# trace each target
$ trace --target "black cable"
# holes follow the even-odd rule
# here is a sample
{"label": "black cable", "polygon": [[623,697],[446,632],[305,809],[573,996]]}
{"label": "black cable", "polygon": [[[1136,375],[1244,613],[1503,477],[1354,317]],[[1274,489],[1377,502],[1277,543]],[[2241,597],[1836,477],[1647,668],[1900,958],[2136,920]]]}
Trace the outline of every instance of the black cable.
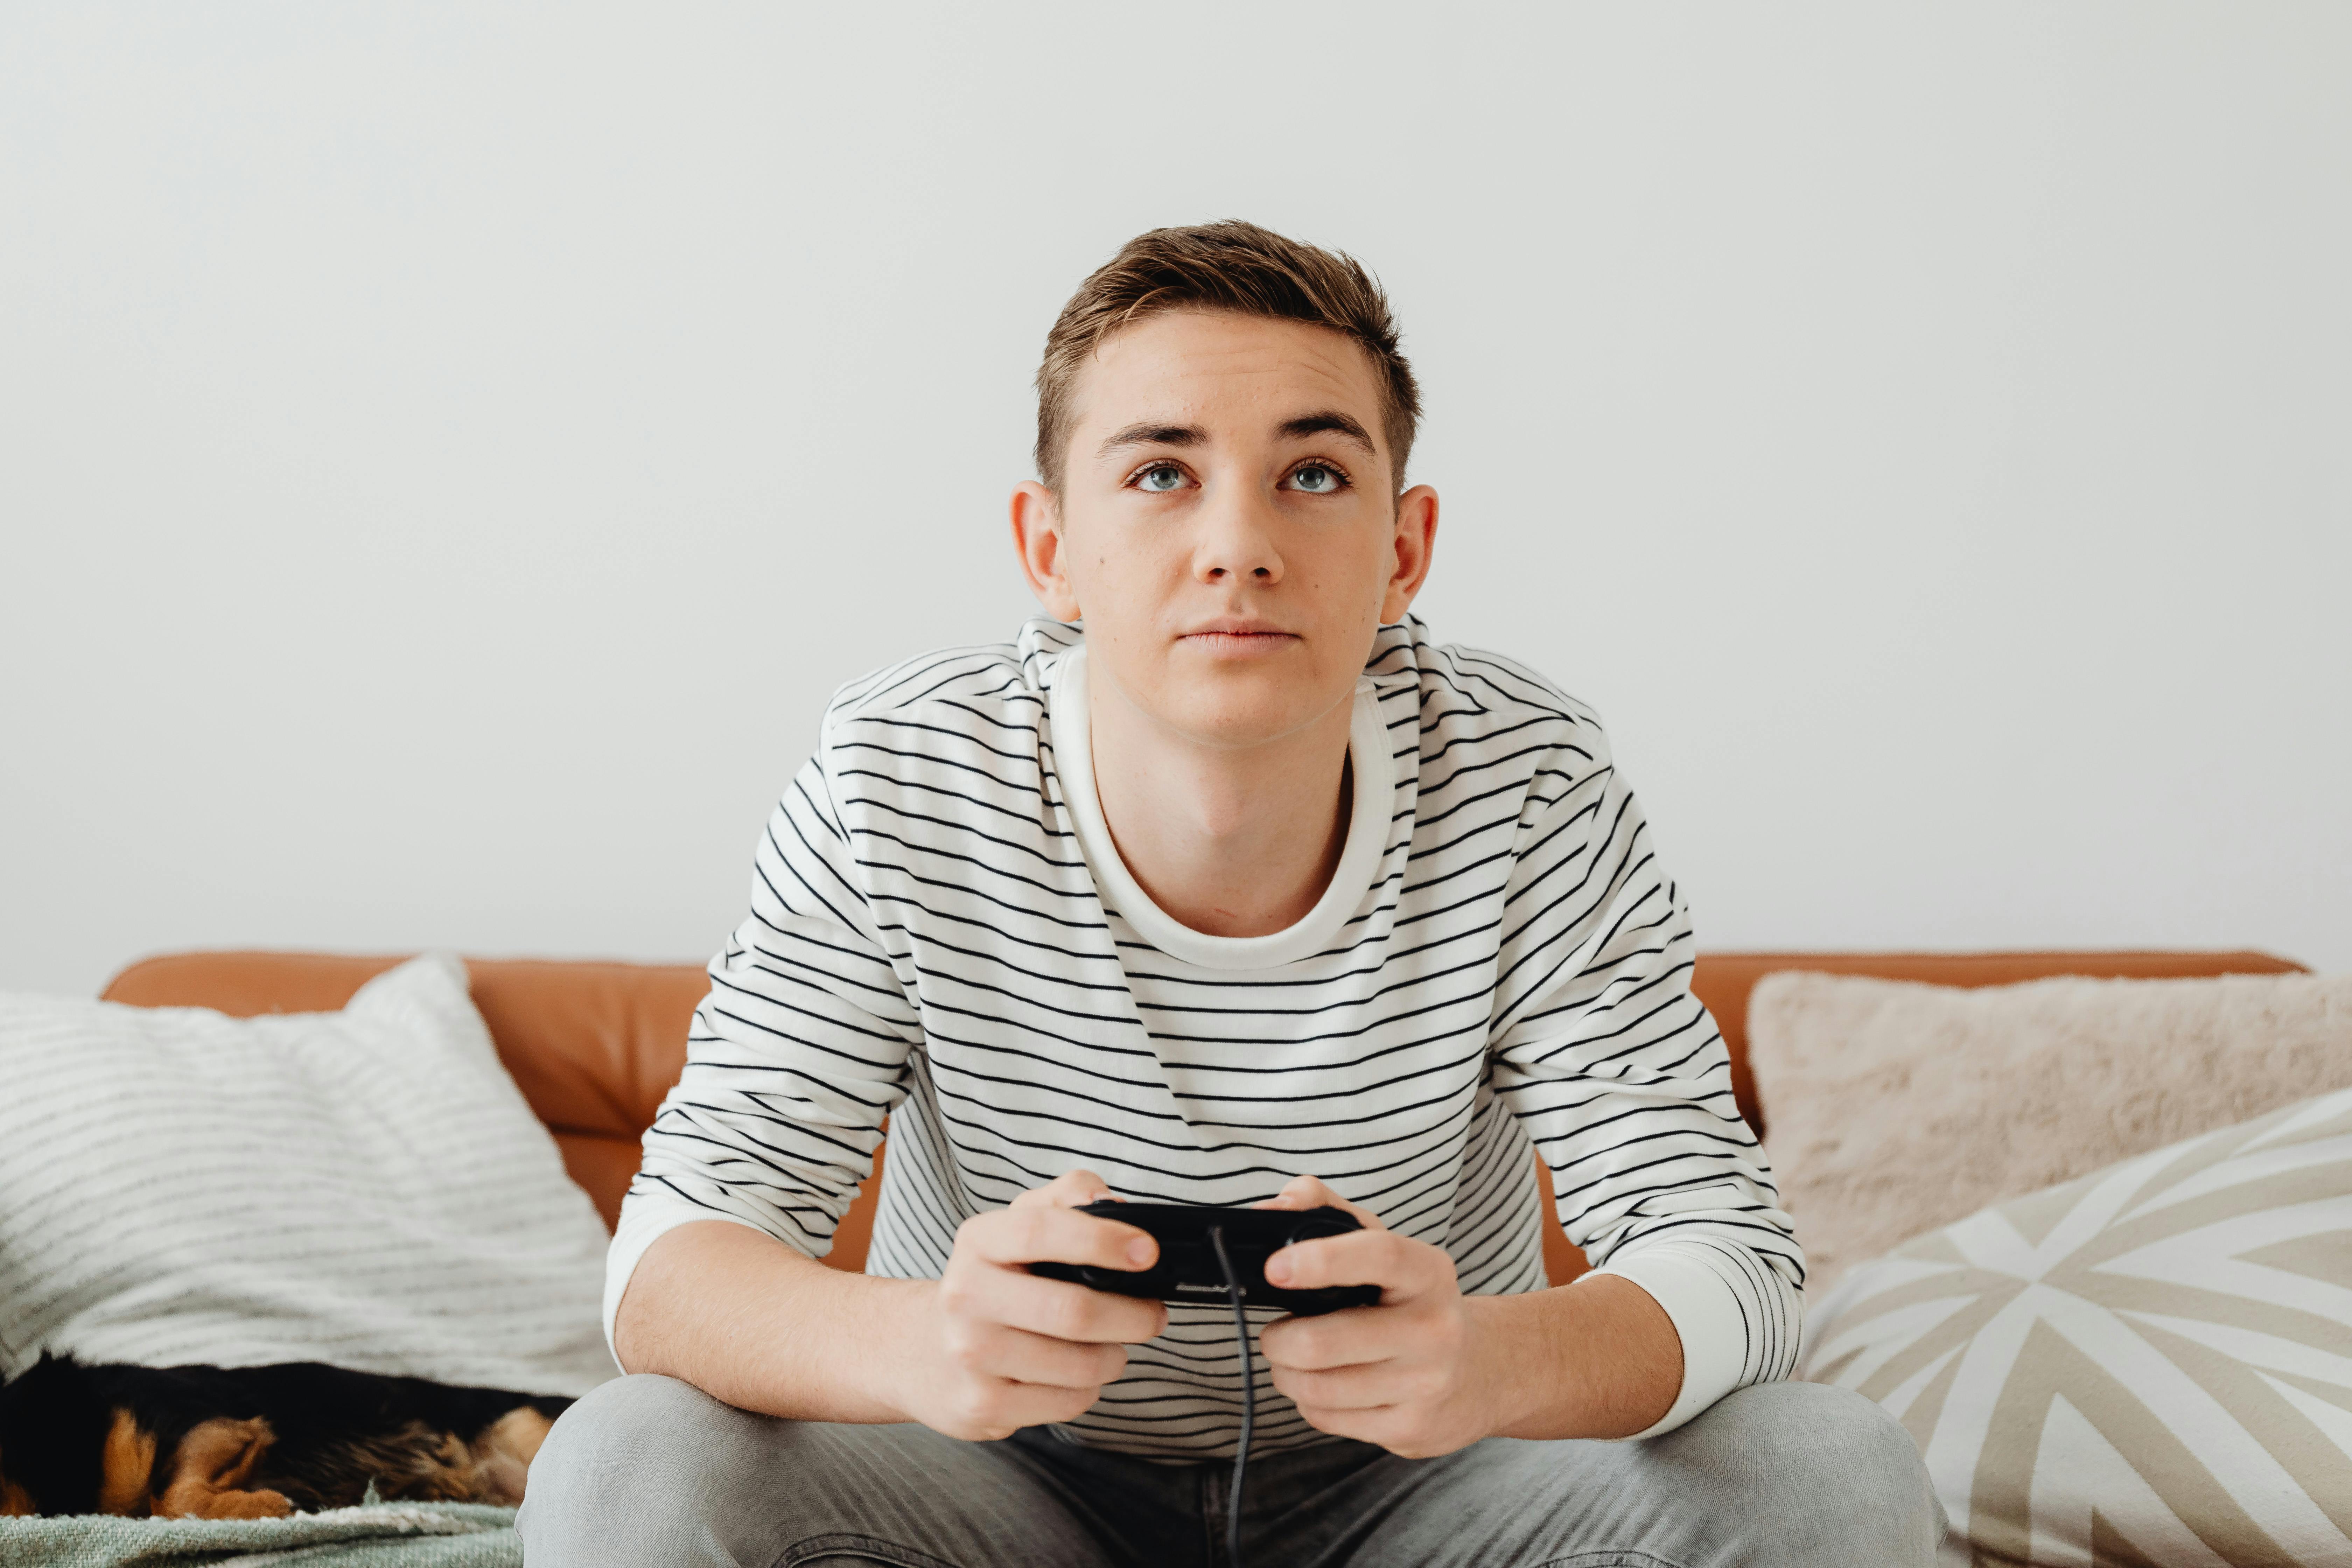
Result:
{"label": "black cable", "polygon": [[1255,1374],[1241,1282],[1225,1247],[1220,1225],[1211,1225],[1206,1232],[1224,1275],[1234,1321],[1237,1349],[1243,1372],[1243,1417],[1228,1500],[1227,1552],[1231,1568],[1244,1568],[1241,1538],[1242,1503],[1246,1465],[1254,1430],[1255,1405]]}

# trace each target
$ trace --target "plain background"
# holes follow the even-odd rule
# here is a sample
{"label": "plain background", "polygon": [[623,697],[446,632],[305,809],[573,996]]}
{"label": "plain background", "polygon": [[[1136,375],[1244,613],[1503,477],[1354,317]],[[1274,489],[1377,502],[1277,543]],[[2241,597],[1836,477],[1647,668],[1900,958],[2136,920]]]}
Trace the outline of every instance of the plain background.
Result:
{"label": "plain background", "polygon": [[2336,3],[1318,6],[8,5],[0,29],[0,986],[87,993],[141,953],[226,944],[699,960],[740,917],[752,842],[837,682],[923,647],[1005,638],[1030,608],[1005,541],[1004,495],[1028,470],[1034,357],[1058,304],[1127,236],[1146,226],[1241,215],[1366,258],[1395,296],[1430,409],[1414,470],[1444,498],[1436,579],[1419,607],[1442,637],[1517,655],[1601,710],[1710,948],[2263,947],[2339,971],[2352,955],[2352,9]]}

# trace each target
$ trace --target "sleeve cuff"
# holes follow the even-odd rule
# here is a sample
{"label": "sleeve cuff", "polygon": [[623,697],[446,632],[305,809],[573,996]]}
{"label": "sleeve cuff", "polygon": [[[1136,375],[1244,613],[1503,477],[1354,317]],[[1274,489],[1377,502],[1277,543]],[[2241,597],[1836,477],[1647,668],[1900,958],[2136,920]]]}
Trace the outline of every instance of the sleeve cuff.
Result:
{"label": "sleeve cuff", "polygon": [[1671,1407],[1658,1422],[1632,1437],[1643,1438],[1662,1435],[1685,1424],[1739,1385],[1747,1356],[1748,1317],[1733,1287],[1701,1255],[1666,1242],[1625,1251],[1594,1272],[1628,1279],[1649,1293],[1666,1312],[1681,1342],[1683,1367],[1681,1387]]}
{"label": "sleeve cuff", "polygon": [[614,1336],[614,1322],[628,1283],[646,1251],[662,1236],[682,1225],[714,1220],[740,1225],[767,1236],[774,1234],[739,1216],[676,1202],[653,1204],[634,1198],[625,1205],[606,1258],[602,1317],[605,1342],[616,1365],[625,1373],[628,1370],[621,1362]]}

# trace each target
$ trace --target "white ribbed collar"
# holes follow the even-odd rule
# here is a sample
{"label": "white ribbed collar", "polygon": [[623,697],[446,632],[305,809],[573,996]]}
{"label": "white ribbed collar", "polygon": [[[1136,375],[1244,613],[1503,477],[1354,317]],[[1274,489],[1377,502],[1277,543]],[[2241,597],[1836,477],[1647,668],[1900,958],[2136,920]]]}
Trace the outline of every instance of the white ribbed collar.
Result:
{"label": "white ribbed collar", "polygon": [[1394,773],[1389,741],[1371,679],[1360,677],[1355,693],[1349,736],[1353,802],[1345,849],[1328,887],[1307,916],[1284,931],[1255,937],[1222,937],[1193,931],[1166,913],[1138,885],[1118,854],[1101,808],[1092,762],[1085,647],[1080,644],[1059,658],[1047,693],[1051,738],[1063,793],[1079,844],[1100,893],[1139,935],[1173,958],[1203,967],[1225,970],[1264,970],[1309,957],[1327,947],[1370,891],[1384,851],[1394,800]]}

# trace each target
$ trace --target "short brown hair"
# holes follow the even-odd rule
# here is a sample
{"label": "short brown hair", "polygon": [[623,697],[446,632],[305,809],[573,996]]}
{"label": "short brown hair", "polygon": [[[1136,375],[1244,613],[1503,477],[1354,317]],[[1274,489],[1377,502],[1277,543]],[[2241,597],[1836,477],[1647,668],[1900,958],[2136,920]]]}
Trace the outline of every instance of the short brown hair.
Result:
{"label": "short brown hair", "polygon": [[1204,225],[1153,229],[1131,239],[1078,288],[1050,330],[1037,378],[1038,422],[1034,457],[1041,479],[1053,490],[1062,489],[1073,387],[1081,364],[1112,332],[1150,316],[1175,310],[1219,310],[1306,322],[1342,332],[1365,349],[1382,384],[1383,431],[1393,458],[1393,478],[1400,488],[1421,412],[1415,378],[1399,346],[1399,335],[1389,301],[1377,282],[1353,258],[1292,240],[1247,221],[1227,220]]}

